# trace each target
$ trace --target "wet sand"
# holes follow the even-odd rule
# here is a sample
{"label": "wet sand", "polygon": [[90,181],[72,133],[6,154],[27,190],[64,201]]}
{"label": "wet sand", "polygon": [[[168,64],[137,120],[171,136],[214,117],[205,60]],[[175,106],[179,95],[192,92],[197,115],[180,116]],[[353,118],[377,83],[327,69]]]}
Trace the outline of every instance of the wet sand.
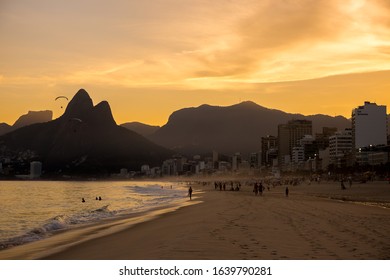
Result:
{"label": "wet sand", "polygon": [[191,203],[203,201],[195,205],[164,214],[156,219],[136,224],[132,227],[110,235],[94,239],[51,255],[46,259],[209,259],[297,259],[301,260],[318,259],[326,260],[349,259],[390,259],[390,208],[382,207],[390,204],[390,185],[384,182],[371,183],[365,184],[355,184],[349,189],[341,191],[338,183],[329,183],[295,186],[290,187],[290,196],[285,198],[284,191],[285,187],[280,186],[266,190],[262,196],[255,196],[250,186],[244,186],[241,192],[215,191],[213,186],[194,186],[195,199]]}
{"label": "wet sand", "polygon": [[305,260],[314,259],[331,260],[346,259],[356,260],[379,259],[390,259],[390,184],[383,182],[371,182],[366,184],[355,184],[346,190],[341,190],[339,183],[303,184],[296,186],[289,186],[290,192],[289,197],[285,197],[285,186],[279,186],[265,190],[263,196],[255,196],[251,186],[243,186],[241,191],[237,192],[215,190],[213,185],[202,186],[193,184],[194,196],[192,202],[186,197],[180,206],[150,212],[75,230],[70,230],[47,239],[5,250],[0,251],[0,259],[70,259],[74,260],[87,259],[204,259],[292,259]]}

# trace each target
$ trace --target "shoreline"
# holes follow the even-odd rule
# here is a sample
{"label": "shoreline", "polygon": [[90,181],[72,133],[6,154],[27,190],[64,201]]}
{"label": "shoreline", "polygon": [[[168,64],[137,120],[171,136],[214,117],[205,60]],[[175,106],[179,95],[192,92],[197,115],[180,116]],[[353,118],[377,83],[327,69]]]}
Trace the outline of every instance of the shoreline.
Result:
{"label": "shoreline", "polygon": [[[166,206],[160,206],[147,210],[130,214],[126,214],[116,217],[102,220],[97,223],[86,224],[72,228],[61,230],[46,238],[39,240],[0,250],[0,260],[16,260],[39,259],[45,258],[47,256],[58,253],[69,248],[91,240],[113,234],[131,228],[137,224],[142,223],[156,219],[160,216],[170,212],[174,212],[184,207],[190,206],[194,203],[190,203],[187,199],[184,201],[176,202]],[[195,203],[200,203],[203,201],[196,201]]]}
{"label": "shoreline", "polygon": [[[108,260],[131,259],[137,260],[192,259],[224,259],[228,260],[241,259],[285,259],[289,260],[328,259],[332,260],[345,259],[363,260],[374,259],[390,259],[390,209],[381,207],[378,203],[381,199],[390,204],[390,185],[381,183],[357,184],[346,190],[340,190],[339,183],[325,183],[318,184],[290,186],[290,196],[285,198],[284,191],[285,186],[278,186],[265,191],[263,196],[254,196],[251,186],[244,186],[240,192],[216,191],[212,185],[193,185],[194,195],[193,201],[185,201],[192,207],[182,207],[155,215],[150,219],[141,218],[130,225],[125,223],[114,232],[108,232],[101,236],[96,235],[72,244],[68,244],[41,255],[29,255],[32,259]],[[353,201],[336,199],[343,196]],[[355,201],[364,199],[363,203]]]}

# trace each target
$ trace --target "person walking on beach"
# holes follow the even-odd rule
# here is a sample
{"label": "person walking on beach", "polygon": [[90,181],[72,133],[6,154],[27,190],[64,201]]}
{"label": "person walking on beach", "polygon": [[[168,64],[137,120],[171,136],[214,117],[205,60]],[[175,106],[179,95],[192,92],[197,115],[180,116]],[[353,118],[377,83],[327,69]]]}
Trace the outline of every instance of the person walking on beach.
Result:
{"label": "person walking on beach", "polygon": [[254,185],[254,187],[253,191],[255,194],[256,197],[258,194],[258,186],[257,181]]}
{"label": "person walking on beach", "polygon": [[192,191],[193,191],[191,186],[190,186],[188,191],[188,195],[190,198],[191,201],[192,199]]}
{"label": "person walking on beach", "polygon": [[285,190],[285,194],[287,198],[289,194],[289,190],[288,185]]}
{"label": "person walking on beach", "polygon": [[341,182],[341,189],[343,190],[347,189],[346,188],[344,184],[344,179],[342,179]]}

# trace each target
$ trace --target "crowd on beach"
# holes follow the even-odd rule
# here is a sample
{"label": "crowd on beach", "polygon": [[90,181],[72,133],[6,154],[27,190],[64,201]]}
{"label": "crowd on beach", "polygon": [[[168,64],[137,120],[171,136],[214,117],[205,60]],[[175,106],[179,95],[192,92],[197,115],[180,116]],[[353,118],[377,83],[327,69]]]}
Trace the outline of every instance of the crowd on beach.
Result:
{"label": "crowd on beach", "polygon": [[[285,196],[288,197],[292,186],[305,185],[309,186],[313,183],[316,185],[321,184],[324,182],[337,182],[340,184],[341,190],[346,190],[352,188],[353,182],[363,184],[373,181],[375,177],[369,172],[362,174],[334,174],[331,176],[328,174],[322,175],[314,174],[310,176],[289,176],[276,178],[276,177],[244,179],[242,177],[239,181],[237,178],[228,180],[206,181],[199,181],[194,183],[206,186],[214,185],[214,190],[219,191],[229,191],[236,192],[244,190],[245,192],[252,191],[255,196],[263,196],[265,192],[268,192],[277,187],[280,190],[282,186]],[[390,177],[386,179],[390,185]],[[191,193],[189,195],[191,199],[192,190],[191,188]]]}
{"label": "crowd on beach", "polygon": [[[304,178],[288,178],[284,179],[275,179],[253,180],[247,180],[241,183],[241,181],[232,181],[234,180],[226,181],[214,181],[214,190],[225,191],[241,191],[243,186],[253,186],[253,192],[255,196],[262,196],[265,191],[271,191],[271,188],[274,188],[278,186],[285,186],[285,196],[288,197],[289,193],[289,186],[295,186],[301,184],[304,180]],[[204,186],[212,184],[210,182],[202,182],[201,184]]]}

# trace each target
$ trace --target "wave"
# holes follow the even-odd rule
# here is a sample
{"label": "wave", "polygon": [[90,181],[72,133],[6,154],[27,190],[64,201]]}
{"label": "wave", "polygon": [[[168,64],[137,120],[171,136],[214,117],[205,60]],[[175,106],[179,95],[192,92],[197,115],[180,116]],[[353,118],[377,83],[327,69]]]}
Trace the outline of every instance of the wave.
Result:
{"label": "wave", "polygon": [[0,242],[0,249],[8,248],[43,239],[48,237],[62,230],[70,229],[73,226],[88,223],[98,222],[97,221],[115,216],[115,214],[118,212],[110,210],[109,205],[105,205],[105,206],[92,210],[82,212],[71,215],[59,215],[47,220],[41,225],[18,236],[10,238],[4,241]]}
{"label": "wave", "polygon": [[[174,185],[155,184],[143,185],[136,185],[120,186],[114,194],[108,205],[102,204],[88,203],[74,207],[74,205],[64,208],[63,212],[46,220],[36,220],[36,222],[29,224],[27,229],[19,225],[14,228],[9,227],[5,232],[0,232],[4,237],[0,237],[0,249],[11,247],[34,241],[41,240],[61,231],[87,224],[97,223],[102,220],[138,212],[145,211],[156,207],[168,205],[185,197],[187,193],[187,189]],[[125,192],[122,191],[125,187]]]}

